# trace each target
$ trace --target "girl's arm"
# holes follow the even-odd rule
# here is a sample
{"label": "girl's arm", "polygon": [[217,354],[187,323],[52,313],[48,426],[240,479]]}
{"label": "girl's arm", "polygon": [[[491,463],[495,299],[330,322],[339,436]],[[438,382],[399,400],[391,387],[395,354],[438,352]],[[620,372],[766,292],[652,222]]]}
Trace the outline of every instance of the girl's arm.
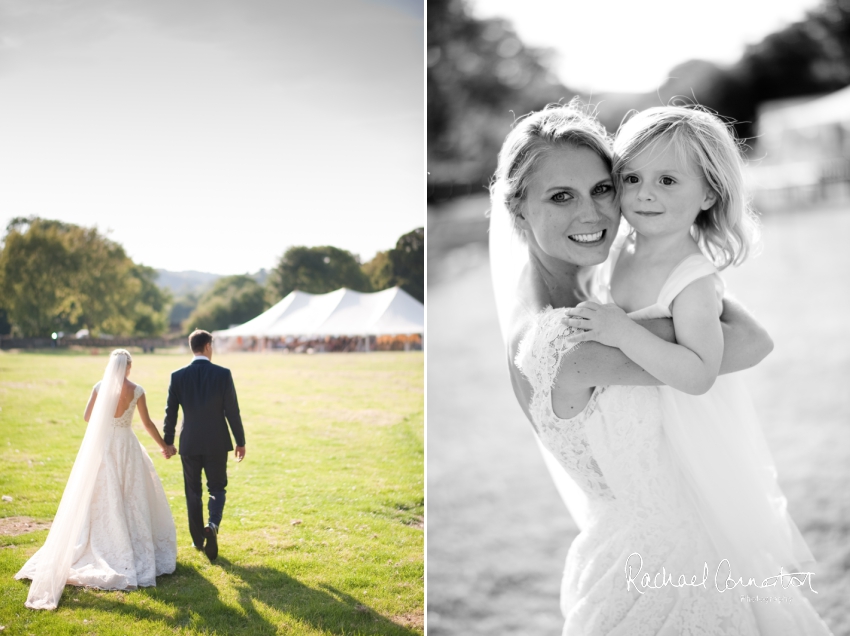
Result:
{"label": "girl's arm", "polygon": [[[630,359],[620,350],[587,340],[564,356],[553,392],[564,390],[616,385],[639,386],[655,386],[664,384]],[[720,371],[721,375],[752,368],[762,361],[773,349],[773,343],[767,332],[743,306],[733,299],[723,298],[723,312],[720,318],[723,332],[724,348]],[[676,342],[673,321],[668,318],[635,321],[655,335],[669,342]]]}
{"label": "girl's arm", "polygon": [[[656,386],[664,384],[617,349],[596,342],[586,341],[573,348],[563,356],[552,390],[552,403],[554,411],[560,418],[572,417],[583,409],[590,397],[592,389],[597,386]],[[748,369],[760,363],[773,349],[773,343],[766,331],[746,309],[733,299],[723,298],[723,312],[720,317],[723,333],[724,349],[720,372],[724,374]],[[511,341],[508,352],[509,367],[517,399],[531,421],[527,406],[531,398],[532,388],[513,362],[520,339],[519,334]],[[672,318],[655,319],[636,321],[640,326],[668,342],[676,342]]]}
{"label": "girl's arm", "polygon": [[138,411],[143,424],[147,432],[160,448],[161,451],[167,459],[170,455],[166,455],[167,451],[167,447],[164,441],[155,425],[152,421],[149,415],[146,403],[146,394],[142,393],[137,402]]}
{"label": "girl's arm", "polygon": [[97,397],[97,390],[93,389],[89,399],[88,403],[84,412],[84,421],[88,423],[90,419]]}
{"label": "girl's arm", "polygon": [[677,343],[671,343],[655,336],[630,319],[623,310],[613,304],[583,303],[568,312],[573,317],[565,321],[568,325],[586,330],[572,335],[568,340],[578,342],[591,340],[617,348],[663,383],[686,393],[700,395],[711,388],[719,371],[723,348],[723,336],[716,308],[716,294],[713,280],[707,276],[693,282],[677,295],[671,306]]}

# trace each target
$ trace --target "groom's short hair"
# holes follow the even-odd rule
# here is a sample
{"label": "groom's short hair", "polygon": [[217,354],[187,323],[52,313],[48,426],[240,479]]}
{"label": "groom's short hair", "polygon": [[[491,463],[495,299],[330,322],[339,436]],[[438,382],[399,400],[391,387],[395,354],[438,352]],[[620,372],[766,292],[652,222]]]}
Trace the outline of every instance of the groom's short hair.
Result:
{"label": "groom's short hair", "polygon": [[201,353],[207,345],[212,342],[212,335],[208,332],[204,330],[196,329],[189,336],[189,341],[190,347],[193,353]]}

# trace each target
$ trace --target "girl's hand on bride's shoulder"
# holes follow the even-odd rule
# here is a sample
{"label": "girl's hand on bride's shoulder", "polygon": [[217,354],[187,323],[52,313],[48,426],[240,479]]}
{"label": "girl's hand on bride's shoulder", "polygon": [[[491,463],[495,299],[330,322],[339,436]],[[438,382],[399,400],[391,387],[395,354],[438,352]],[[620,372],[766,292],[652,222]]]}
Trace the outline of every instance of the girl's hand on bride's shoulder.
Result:
{"label": "girl's hand on bride's shoulder", "polygon": [[613,303],[601,304],[591,301],[579,303],[576,307],[567,310],[567,316],[563,320],[563,324],[580,330],[566,337],[569,342],[595,341],[608,346],[620,348],[622,344],[635,324],[626,314],[623,310]]}

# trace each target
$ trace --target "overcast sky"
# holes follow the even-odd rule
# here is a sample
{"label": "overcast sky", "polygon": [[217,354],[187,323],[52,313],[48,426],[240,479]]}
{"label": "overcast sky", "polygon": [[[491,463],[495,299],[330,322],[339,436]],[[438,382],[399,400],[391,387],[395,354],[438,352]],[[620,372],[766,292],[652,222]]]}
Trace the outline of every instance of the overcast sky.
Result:
{"label": "overcast sky", "polygon": [[272,267],[288,245],[333,245],[359,254],[363,260],[393,246],[400,235],[424,224],[424,160],[423,3],[410,0],[107,0],[0,0],[0,230],[14,217],[35,215],[99,228],[124,247],[135,261],[158,268],[237,274]]}
{"label": "overcast sky", "polygon": [[512,21],[521,39],[528,45],[554,48],[557,53],[555,71],[566,86],[577,90],[637,92],[652,91],[665,81],[674,65],[695,58],[729,64],[740,58],[747,44],[757,43],[766,35],[802,18],[806,10],[816,7],[819,0],[714,0],[710,3],[685,0],[521,0],[469,0],[474,14],[479,17],[505,17]]}

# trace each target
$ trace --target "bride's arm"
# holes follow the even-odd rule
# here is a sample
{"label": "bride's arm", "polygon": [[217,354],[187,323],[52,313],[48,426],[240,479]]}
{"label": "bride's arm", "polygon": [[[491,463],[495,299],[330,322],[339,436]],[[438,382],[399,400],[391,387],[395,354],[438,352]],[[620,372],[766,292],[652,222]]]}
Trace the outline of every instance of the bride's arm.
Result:
{"label": "bride's arm", "polygon": [[147,432],[160,448],[164,454],[166,450],[166,445],[157,428],[150,418],[146,403],[146,396],[143,392],[137,402],[138,411],[142,422]]}
{"label": "bride's arm", "polygon": [[84,421],[88,423],[90,419],[97,397],[97,390],[93,389],[89,400],[84,413]]}
{"label": "bride's arm", "polygon": [[726,297],[723,301],[723,312],[720,317],[724,338],[724,350],[720,370],[721,375],[747,369],[756,366],[773,351],[774,345],[773,340],[763,326],[736,300]]}
{"label": "bride's arm", "polygon": [[[599,386],[621,385],[646,386],[663,384],[624,355],[620,350],[593,342],[583,342],[564,356],[552,393],[564,391],[573,392],[577,389]],[[763,327],[736,301],[724,297],[721,321],[724,338],[724,348],[720,374],[730,373],[746,369],[756,365],[773,350],[773,342]],[[670,342],[676,342],[672,319],[656,319],[637,322],[655,335]]]}

